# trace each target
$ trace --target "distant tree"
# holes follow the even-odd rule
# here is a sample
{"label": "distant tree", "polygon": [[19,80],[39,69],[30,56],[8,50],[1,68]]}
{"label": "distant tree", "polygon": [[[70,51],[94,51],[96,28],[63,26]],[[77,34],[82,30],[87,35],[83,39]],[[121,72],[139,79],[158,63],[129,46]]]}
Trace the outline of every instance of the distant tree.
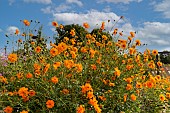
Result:
{"label": "distant tree", "polygon": [[160,53],[160,59],[162,63],[166,64],[170,64],[170,51],[164,51]]}

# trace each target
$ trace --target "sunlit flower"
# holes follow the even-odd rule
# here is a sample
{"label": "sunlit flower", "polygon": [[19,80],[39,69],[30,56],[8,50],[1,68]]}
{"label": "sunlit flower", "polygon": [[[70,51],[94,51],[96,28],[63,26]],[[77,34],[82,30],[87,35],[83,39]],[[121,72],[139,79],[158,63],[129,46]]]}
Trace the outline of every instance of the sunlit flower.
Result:
{"label": "sunlit flower", "polygon": [[60,67],[61,66],[61,62],[55,62],[53,65],[54,69],[57,70],[59,66]]}
{"label": "sunlit flower", "polygon": [[46,107],[49,108],[53,108],[55,103],[54,102],[53,100],[48,100],[46,103]]}
{"label": "sunlit flower", "polygon": [[29,92],[28,93],[28,88],[22,87],[21,87],[18,92],[19,96],[25,97],[28,96]]}
{"label": "sunlit flower", "polygon": [[73,28],[70,32],[71,36],[75,36],[75,34],[76,34],[74,29]]}
{"label": "sunlit flower", "polygon": [[7,106],[4,110],[5,113],[12,113],[13,112],[13,108],[9,106]]}
{"label": "sunlit flower", "polygon": [[83,26],[88,29],[89,28],[90,28],[89,24],[86,22],[82,24],[84,25]]}
{"label": "sunlit flower", "polygon": [[8,55],[8,60],[12,63],[16,62],[17,60],[17,54],[13,53]]}
{"label": "sunlit flower", "polygon": [[40,53],[41,51],[41,47],[39,46],[38,45],[35,49],[36,54],[37,53]]}
{"label": "sunlit flower", "polygon": [[25,25],[26,26],[30,26],[30,22],[27,20],[23,20],[23,22]]}
{"label": "sunlit flower", "polygon": [[57,27],[58,27],[58,23],[54,21],[52,22],[52,26]]}
{"label": "sunlit flower", "polygon": [[58,49],[57,49],[53,47],[53,48],[50,49],[50,53],[53,57],[59,54],[59,53]]}
{"label": "sunlit flower", "polygon": [[83,105],[79,105],[81,106],[77,107],[77,109],[76,113],[84,113],[85,111],[85,109]]}
{"label": "sunlit flower", "polygon": [[132,38],[135,37],[135,32],[130,32],[130,34]]}
{"label": "sunlit flower", "polygon": [[163,101],[166,99],[164,95],[162,94],[160,94],[159,97],[160,100]]}
{"label": "sunlit flower", "polygon": [[15,31],[16,36],[17,35],[19,34],[19,30],[17,28]]}
{"label": "sunlit flower", "polygon": [[51,78],[51,80],[54,84],[58,83],[58,78],[55,76]]}
{"label": "sunlit flower", "polygon": [[136,100],[136,96],[134,94],[130,94],[132,95],[130,96],[132,101],[135,101]]}
{"label": "sunlit flower", "polygon": [[155,55],[159,54],[158,53],[158,51],[156,50],[152,50],[152,54]]}
{"label": "sunlit flower", "polygon": [[133,88],[131,84],[127,84],[126,89],[127,90],[132,90],[132,88]]}

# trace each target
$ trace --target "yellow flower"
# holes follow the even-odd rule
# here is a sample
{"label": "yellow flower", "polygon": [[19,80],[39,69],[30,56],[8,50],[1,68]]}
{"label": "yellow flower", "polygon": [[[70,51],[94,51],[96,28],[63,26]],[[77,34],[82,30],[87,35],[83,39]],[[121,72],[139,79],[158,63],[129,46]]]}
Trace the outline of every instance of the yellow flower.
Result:
{"label": "yellow flower", "polygon": [[73,28],[70,32],[71,36],[75,36],[75,34],[76,34],[74,29]]}

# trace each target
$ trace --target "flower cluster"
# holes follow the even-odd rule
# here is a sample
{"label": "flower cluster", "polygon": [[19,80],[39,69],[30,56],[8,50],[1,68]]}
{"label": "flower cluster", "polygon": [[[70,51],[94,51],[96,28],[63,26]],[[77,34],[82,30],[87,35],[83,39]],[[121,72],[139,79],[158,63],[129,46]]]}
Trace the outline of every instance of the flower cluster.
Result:
{"label": "flower cluster", "polygon": [[[104,112],[102,113],[143,112],[157,112],[164,107],[168,109],[168,105],[170,102],[170,78],[163,74],[159,75],[151,73],[154,71],[163,71],[163,64],[159,61],[156,60],[157,50],[153,50],[151,51],[147,49],[144,53],[138,52],[138,46],[142,46],[142,42],[135,37],[136,33],[133,31],[125,35],[116,28],[111,33],[105,32],[105,22],[102,22],[100,29],[94,29],[91,33],[86,30],[91,27],[87,22],[83,23],[83,27],[77,26],[65,26],[53,21],[52,26],[56,28],[59,33],[64,33],[56,43],[50,42],[50,47],[47,47],[47,43],[44,36],[43,38],[41,29],[38,30],[38,35],[34,34],[29,30],[21,31],[17,29],[15,34],[19,37],[25,37],[25,41],[21,40],[17,42],[20,49],[9,54],[7,58],[7,65],[3,68],[5,73],[0,76],[0,106],[4,111],[6,113],[11,113],[15,112],[24,113],[56,112],[92,113],[96,112],[99,113]],[[22,21],[26,28],[32,25],[32,21],[24,20]],[[77,28],[81,28],[80,32]]]}

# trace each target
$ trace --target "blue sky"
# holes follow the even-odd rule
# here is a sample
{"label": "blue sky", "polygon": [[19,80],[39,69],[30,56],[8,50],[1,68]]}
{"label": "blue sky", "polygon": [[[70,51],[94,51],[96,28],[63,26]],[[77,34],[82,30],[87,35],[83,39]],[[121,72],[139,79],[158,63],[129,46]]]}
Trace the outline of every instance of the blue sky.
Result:
{"label": "blue sky", "polygon": [[[77,23],[81,25],[85,22],[87,22],[91,25],[91,29],[98,27],[100,27],[95,24],[99,24],[103,21],[107,22],[108,19],[111,22],[105,26],[109,29],[113,26],[114,22],[113,20],[119,20],[120,16],[124,16],[124,21],[119,21],[115,27],[122,31],[123,29],[124,37],[122,38],[126,39],[129,34],[128,32],[133,31],[138,31],[135,38],[141,40],[141,42],[147,44],[147,46],[144,46],[140,49],[143,50],[146,48],[153,49],[158,49],[159,51],[168,50],[170,51],[170,0],[0,0],[0,52],[6,44],[7,39],[4,34],[8,34],[13,33],[16,28],[21,29],[23,26],[20,20],[26,19],[29,20],[34,20],[40,21],[43,26],[44,35],[51,36],[54,34],[51,24],[51,22],[55,20],[60,24],[68,24]],[[7,48],[10,49],[10,47]]]}

